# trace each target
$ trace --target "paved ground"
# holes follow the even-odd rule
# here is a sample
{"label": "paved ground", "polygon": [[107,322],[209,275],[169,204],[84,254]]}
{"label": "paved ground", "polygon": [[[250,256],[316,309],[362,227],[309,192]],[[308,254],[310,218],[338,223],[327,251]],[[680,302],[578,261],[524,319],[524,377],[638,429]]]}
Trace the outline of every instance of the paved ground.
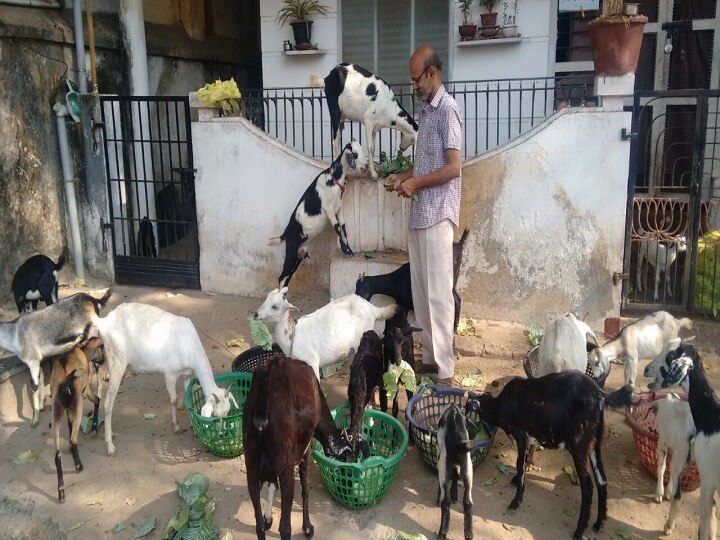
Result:
{"label": "paved ground", "polygon": [[[215,518],[221,532],[230,530],[236,538],[254,538],[253,510],[248,498],[243,457],[223,460],[205,452],[190,428],[176,435],[171,428],[169,404],[161,375],[134,375],[125,379],[116,403],[114,423],[118,456],[107,458],[103,439],[80,434],[80,453],[86,469],[80,474],[73,472],[69,452],[65,452],[67,502],[61,506],[56,500],[56,481],[48,409],[42,414],[40,428],[29,428],[30,402],[25,385],[27,375],[13,377],[10,397],[0,403],[0,534],[4,538],[103,538],[130,539],[147,518],[157,518],[157,528],[148,538],[161,538],[166,523],[179,506],[174,483],[197,471],[210,476],[210,494],[217,499]],[[514,465],[515,450],[501,432],[490,455],[475,471],[474,500],[474,527],[476,538],[547,539],[570,538],[576,523],[580,494],[561,467],[572,463],[569,454],[560,450],[536,453],[536,468],[527,474],[525,501],[518,512],[509,516],[505,510],[514,493],[508,477],[500,473],[494,462]],[[344,509],[335,503],[322,485],[315,465],[310,467],[311,513],[317,539],[386,539],[396,530],[419,532],[433,539],[439,525],[435,475],[423,465],[413,446],[402,461],[397,479],[385,499],[375,506],[361,511]],[[604,454],[609,483],[609,518],[602,533],[587,532],[591,538],[659,538],[669,503],[653,503],[654,481],[640,466],[630,429],[620,414],[608,412]],[[245,318],[262,300],[194,292],[117,286],[108,309],[128,300],[146,302],[194,320],[215,372],[229,371],[232,359],[244,349],[225,346],[228,339],[249,336]],[[476,337],[457,337],[458,372],[483,374],[483,385],[499,377],[522,374],[522,357],[529,348],[521,326],[506,322],[478,320]],[[696,323],[697,340],[714,383],[718,384],[718,324],[701,320]],[[696,536],[698,491],[685,496],[674,539]],[[331,408],[346,399],[347,376],[342,374],[323,381]],[[461,505],[452,510],[449,539],[462,539]],[[299,483],[297,484],[292,524],[295,538],[302,538]],[[14,457],[30,448],[40,454],[36,462],[22,465],[13,464]],[[307,313],[325,300],[290,297]],[[611,390],[622,385],[622,370],[615,366],[606,384]],[[276,503],[275,524],[267,537],[278,538],[279,511]],[[13,305],[4,305],[3,321],[15,317]],[[120,522],[128,528],[116,535],[110,531]],[[186,412],[180,412],[181,425],[190,427]],[[60,294],[64,297],[77,289],[62,288]],[[155,419],[145,420],[144,413],[155,413]],[[98,282],[86,291],[102,287]]]}

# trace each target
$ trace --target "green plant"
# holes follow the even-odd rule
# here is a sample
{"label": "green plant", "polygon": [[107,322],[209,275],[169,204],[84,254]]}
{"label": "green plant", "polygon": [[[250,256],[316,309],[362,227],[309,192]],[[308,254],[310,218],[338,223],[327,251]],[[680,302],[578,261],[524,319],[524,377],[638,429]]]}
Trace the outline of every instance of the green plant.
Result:
{"label": "green plant", "polygon": [[471,10],[472,4],[475,0],[457,0],[458,5],[463,15],[463,23],[467,25],[472,24],[471,16]]}
{"label": "green plant", "polygon": [[488,14],[489,13],[493,13],[494,11],[495,6],[497,5],[499,0],[478,0],[479,3],[481,7],[485,8]]}
{"label": "green plant", "polygon": [[278,12],[276,18],[280,25],[283,26],[288,23],[307,21],[311,15],[315,14],[320,15],[327,15],[329,8],[318,1],[320,0],[283,0],[282,6]]}

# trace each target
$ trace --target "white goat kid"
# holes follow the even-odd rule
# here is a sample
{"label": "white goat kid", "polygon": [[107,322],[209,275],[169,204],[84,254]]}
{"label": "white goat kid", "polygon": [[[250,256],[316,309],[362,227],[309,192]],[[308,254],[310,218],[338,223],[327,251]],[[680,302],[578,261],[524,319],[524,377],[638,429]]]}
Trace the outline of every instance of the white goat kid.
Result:
{"label": "white goat kid", "polygon": [[639,247],[636,277],[636,287],[638,292],[643,292],[644,289],[642,281],[643,276],[642,267],[645,260],[655,269],[655,277],[654,300],[656,303],[659,298],[658,291],[661,271],[665,277],[666,290],[669,298],[673,299],[671,281],[669,275],[671,265],[675,262],[678,253],[686,251],[687,247],[687,242],[685,236],[677,238],[677,243],[668,247],[656,240],[642,242]]}
{"label": "white goat kid", "polygon": [[355,64],[342,63],[335,66],[323,80],[313,76],[311,85],[324,85],[326,98],[330,115],[334,154],[339,155],[341,136],[344,121],[348,120],[364,123],[368,147],[369,169],[372,177],[377,177],[374,165],[375,134],[381,129],[387,127],[401,131],[400,150],[405,150],[415,143],[418,127],[411,115],[396,100],[393,91],[387,83],[364,68]]}
{"label": "white goat kid", "polygon": [[[664,534],[669,535],[674,527],[679,509],[679,502],[681,498],[680,481],[680,476],[691,457],[691,443],[697,433],[695,427],[688,402],[671,393],[663,399],[655,401],[650,407],[657,411],[656,422],[658,434],[657,453],[657,477],[655,501],[660,503],[664,497],[668,500],[672,499],[669,515],[664,526]],[[663,485],[668,450],[672,450],[672,457],[670,465],[670,476],[666,489]]]}
{"label": "white goat kid", "polygon": [[154,306],[137,303],[123,303],[103,318],[99,318],[95,323],[104,343],[109,372],[109,383],[104,400],[105,422],[105,438],[108,455],[117,453],[112,441],[112,414],[114,402],[124,373],[128,365],[140,373],[163,373],[170,400],[173,427],[177,433],[180,429],[177,420],[176,403],[177,399],[176,386],[178,379],[183,379],[185,391],[193,374],[198,378],[206,400],[202,410],[202,415],[222,417],[227,415],[232,405],[238,406],[232,394],[226,389],[218,387],[215,382],[210,364],[193,323],[188,319],[174,315]]}
{"label": "white goat kid", "polygon": [[395,303],[385,307],[377,307],[354,293],[334,300],[317,310],[294,321],[290,313],[291,309],[298,309],[286,300],[287,286],[281,289],[273,289],[255,313],[256,319],[275,324],[274,339],[287,356],[303,361],[312,367],[318,380],[320,368],[340,362],[357,349],[364,333],[373,329],[376,320],[385,320],[393,316],[398,307]]}
{"label": "white goat kid", "polygon": [[692,321],[686,318],[676,319],[666,311],[658,311],[625,326],[618,335],[600,347],[590,352],[587,359],[594,371],[599,365],[604,371],[609,369],[609,360],[616,358],[624,362],[625,384],[635,385],[637,374],[638,359],[649,358],[654,358],[661,353],[666,345],[672,340],[678,337],[680,328],[692,329]]}

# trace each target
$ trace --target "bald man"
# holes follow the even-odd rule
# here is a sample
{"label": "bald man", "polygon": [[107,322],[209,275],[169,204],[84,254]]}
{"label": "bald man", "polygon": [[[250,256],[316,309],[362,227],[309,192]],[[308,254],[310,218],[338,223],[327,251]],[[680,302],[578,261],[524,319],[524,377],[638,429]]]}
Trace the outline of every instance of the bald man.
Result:
{"label": "bald man", "polygon": [[414,167],[406,172],[389,176],[394,183],[387,189],[405,197],[418,196],[418,200],[412,203],[409,218],[408,248],[410,261],[412,294],[417,325],[422,328],[423,359],[417,373],[438,373],[437,386],[451,386],[454,372],[453,336],[454,302],[452,294],[453,270],[452,245],[455,227],[459,225],[461,189],[461,149],[463,120],[456,101],[447,93],[442,81],[442,65],[438,56],[429,45],[421,45],[411,56],[409,68],[414,94],[423,102],[418,117],[419,128],[415,150]]}

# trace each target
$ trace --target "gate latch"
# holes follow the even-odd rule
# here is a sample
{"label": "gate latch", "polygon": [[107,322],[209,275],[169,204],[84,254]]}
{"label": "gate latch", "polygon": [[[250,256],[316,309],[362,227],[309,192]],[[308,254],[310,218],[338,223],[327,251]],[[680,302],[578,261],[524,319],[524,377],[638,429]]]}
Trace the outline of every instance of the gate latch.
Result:
{"label": "gate latch", "polygon": [[637,138],[637,133],[629,132],[626,128],[622,128],[621,133],[621,140],[624,141],[632,140]]}
{"label": "gate latch", "polygon": [[629,279],[629,273],[615,272],[612,275],[613,286],[617,286],[618,285],[620,281]]}

